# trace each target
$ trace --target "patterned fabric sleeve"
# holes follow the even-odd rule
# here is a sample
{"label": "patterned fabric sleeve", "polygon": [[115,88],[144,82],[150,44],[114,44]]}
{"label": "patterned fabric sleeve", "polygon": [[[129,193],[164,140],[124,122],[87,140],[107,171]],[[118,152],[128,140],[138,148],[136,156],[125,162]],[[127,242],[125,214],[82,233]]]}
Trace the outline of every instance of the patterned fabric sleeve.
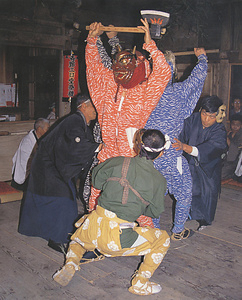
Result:
{"label": "patterned fabric sleeve", "polygon": [[108,42],[112,49],[111,52],[112,55],[114,55],[117,50],[118,45],[119,46],[121,50],[122,48],[119,42],[119,38],[116,36],[114,37],[110,39],[109,40]]}
{"label": "patterned fabric sleeve", "polygon": [[184,81],[182,83],[182,87],[184,94],[184,99],[186,99],[184,110],[185,116],[184,114],[184,119],[190,116],[192,113],[202,92],[202,91],[207,74],[207,57],[203,54],[198,57],[198,62],[197,64],[192,71],[190,76]]}
{"label": "patterned fabric sleeve", "polygon": [[146,88],[145,93],[143,99],[143,104],[144,106],[142,118],[141,127],[144,127],[145,124],[154,108],[155,108],[167,85],[171,77],[171,73],[170,68],[162,52],[157,48],[156,43],[152,40],[149,44],[144,43],[143,49],[149,52],[152,58],[153,62],[153,69],[148,79]]}
{"label": "patterned fabric sleeve", "polygon": [[[99,54],[101,58],[103,64],[105,68],[111,69],[112,65],[112,59],[111,59],[106,51],[105,46],[104,48],[103,43],[100,37],[98,37],[97,42],[97,46]],[[108,42],[112,49],[111,50],[111,54],[113,55],[116,51],[118,45],[119,45],[121,49],[121,47],[119,43],[119,40],[117,36],[114,37],[108,40]]]}
{"label": "patterned fabric sleeve", "polygon": [[[117,88],[113,78],[113,74],[112,70],[105,68],[100,57],[96,43],[98,38],[93,38],[87,37],[87,44],[85,53],[86,55],[86,70],[87,82],[90,95],[96,108],[99,114],[102,110],[104,103],[105,93],[111,88]],[[111,83],[112,87],[109,87]]]}
{"label": "patterned fabric sleeve", "polygon": [[[93,169],[97,164],[98,166],[99,161],[97,157],[97,153],[98,155],[97,151],[94,155],[94,158],[91,166],[86,177],[83,190],[83,195],[82,195],[86,205],[86,209],[88,212],[89,208],[89,200],[91,192],[92,178],[91,173]],[[101,132],[100,126],[98,122],[96,122],[93,129],[93,134],[95,142],[100,143],[102,143]]]}

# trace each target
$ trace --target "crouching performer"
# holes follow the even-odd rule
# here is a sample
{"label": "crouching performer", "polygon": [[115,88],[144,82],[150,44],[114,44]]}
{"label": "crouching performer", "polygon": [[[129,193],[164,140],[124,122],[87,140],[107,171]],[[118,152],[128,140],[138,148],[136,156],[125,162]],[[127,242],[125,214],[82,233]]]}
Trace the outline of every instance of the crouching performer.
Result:
{"label": "crouching performer", "polygon": [[97,208],[89,214],[82,217],[76,224],[78,228],[74,234],[72,235],[64,266],[53,275],[53,279],[63,286],[67,285],[79,268],[80,261],[86,251],[92,251],[96,248],[100,252],[108,257],[123,256],[144,256],[144,259],[139,268],[133,276],[129,290],[132,293],[140,295],[149,295],[160,292],[161,285],[148,281],[162,261],[170,245],[170,239],[166,231],[149,227],[150,226],[141,227],[135,222],[141,214],[156,219],[164,209],[164,196],[166,189],[166,179],[153,167],[153,161],[162,155],[165,147],[165,139],[163,134],[157,130],[146,130],[142,137],[140,155],[135,157],[116,157],[108,159],[94,168],[92,176],[93,182],[93,186],[101,190],[101,194],[98,200]]}

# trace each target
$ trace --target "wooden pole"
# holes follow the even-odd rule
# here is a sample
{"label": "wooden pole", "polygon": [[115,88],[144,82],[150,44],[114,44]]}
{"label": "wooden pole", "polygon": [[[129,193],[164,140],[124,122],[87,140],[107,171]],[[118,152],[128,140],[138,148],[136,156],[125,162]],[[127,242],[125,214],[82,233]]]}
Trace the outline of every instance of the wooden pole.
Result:
{"label": "wooden pole", "polygon": [[[100,30],[103,31],[108,31],[123,32],[140,33],[145,33],[144,30],[136,27],[122,27],[106,26],[100,26]],[[86,26],[86,30],[90,30],[90,26]]]}
{"label": "wooden pole", "polygon": [[[194,51],[187,51],[183,52],[174,52],[174,55],[177,56],[183,56],[190,55],[194,55]],[[205,50],[207,54],[214,53],[218,53],[221,51],[218,49],[213,49],[211,50]]]}

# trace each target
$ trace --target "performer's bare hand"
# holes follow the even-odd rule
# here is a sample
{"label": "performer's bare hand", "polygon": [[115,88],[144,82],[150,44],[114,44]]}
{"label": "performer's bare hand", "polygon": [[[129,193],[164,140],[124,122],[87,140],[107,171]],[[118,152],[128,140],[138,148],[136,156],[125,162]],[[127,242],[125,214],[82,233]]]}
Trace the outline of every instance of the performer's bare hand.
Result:
{"label": "performer's bare hand", "polygon": [[175,150],[179,151],[180,150],[181,150],[189,154],[192,153],[193,147],[184,143],[183,143],[177,139],[175,138],[174,138],[176,142],[172,143],[172,147],[176,149]]}
{"label": "performer's bare hand", "polygon": [[206,55],[206,52],[204,48],[194,48],[194,53],[197,57],[201,55],[202,54]]}
{"label": "performer's bare hand", "polygon": [[89,37],[94,37],[98,36],[104,32],[100,30],[100,26],[103,25],[99,22],[95,22],[91,24],[90,23]]}
{"label": "performer's bare hand", "polygon": [[[117,32],[115,31],[106,31],[106,34],[108,37],[110,39],[116,36],[117,36]],[[114,27],[114,25],[109,25],[109,27]]]}
{"label": "performer's bare hand", "polygon": [[175,138],[173,138],[177,141],[173,143],[172,142],[172,147],[176,149],[175,150],[179,151],[177,150],[183,150],[183,143],[177,139]]}
{"label": "performer's bare hand", "polygon": [[146,18],[143,20],[142,18],[141,21],[144,25],[145,26],[137,26],[137,28],[143,29],[145,33],[144,38],[144,42],[148,44],[149,43],[150,43],[152,39],[151,38],[149,26],[149,24]]}

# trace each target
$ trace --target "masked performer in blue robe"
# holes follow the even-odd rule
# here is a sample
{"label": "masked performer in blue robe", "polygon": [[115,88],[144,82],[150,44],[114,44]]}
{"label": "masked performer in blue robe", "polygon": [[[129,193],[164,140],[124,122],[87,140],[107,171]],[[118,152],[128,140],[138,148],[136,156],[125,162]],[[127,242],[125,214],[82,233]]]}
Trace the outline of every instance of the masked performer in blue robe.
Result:
{"label": "masked performer in blue robe", "polygon": [[199,231],[210,225],[214,219],[218,197],[221,185],[221,180],[222,154],[226,152],[227,147],[226,132],[225,126],[221,123],[225,114],[226,107],[217,96],[207,96],[202,101],[200,111],[191,115],[190,117],[185,120],[183,129],[177,141],[172,146],[179,151],[183,149],[184,155],[188,161],[192,177],[193,185],[192,191],[191,218],[199,222]]}
{"label": "masked performer in blue robe", "polygon": [[[175,138],[177,138],[183,127],[184,119],[190,116],[194,109],[201,94],[207,73],[207,59],[205,50],[202,48],[195,48],[194,53],[198,58],[198,62],[187,79],[182,82],[174,82],[171,80],[168,84],[158,104],[151,114],[146,124],[145,128],[152,128],[157,129],[169,136],[171,143],[175,142]],[[168,191],[175,199],[174,201],[175,205],[174,224],[171,237],[174,240],[180,240],[189,237],[190,233],[189,229],[183,228],[188,217],[192,198],[192,182],[188,164],[186,160],[182,155],[182,151],[177,151],[171,147],[166,150],[166,156],[157,159],[154,163],[155,168],[160,171],[162,175],[166,178]],[[175,57],[171,51],[167,51],[165,54],[166,59],[170,66],[173,77],[173,81],[176,76]],[[153,221],[155,226],[159,228],[159,219]]]}

